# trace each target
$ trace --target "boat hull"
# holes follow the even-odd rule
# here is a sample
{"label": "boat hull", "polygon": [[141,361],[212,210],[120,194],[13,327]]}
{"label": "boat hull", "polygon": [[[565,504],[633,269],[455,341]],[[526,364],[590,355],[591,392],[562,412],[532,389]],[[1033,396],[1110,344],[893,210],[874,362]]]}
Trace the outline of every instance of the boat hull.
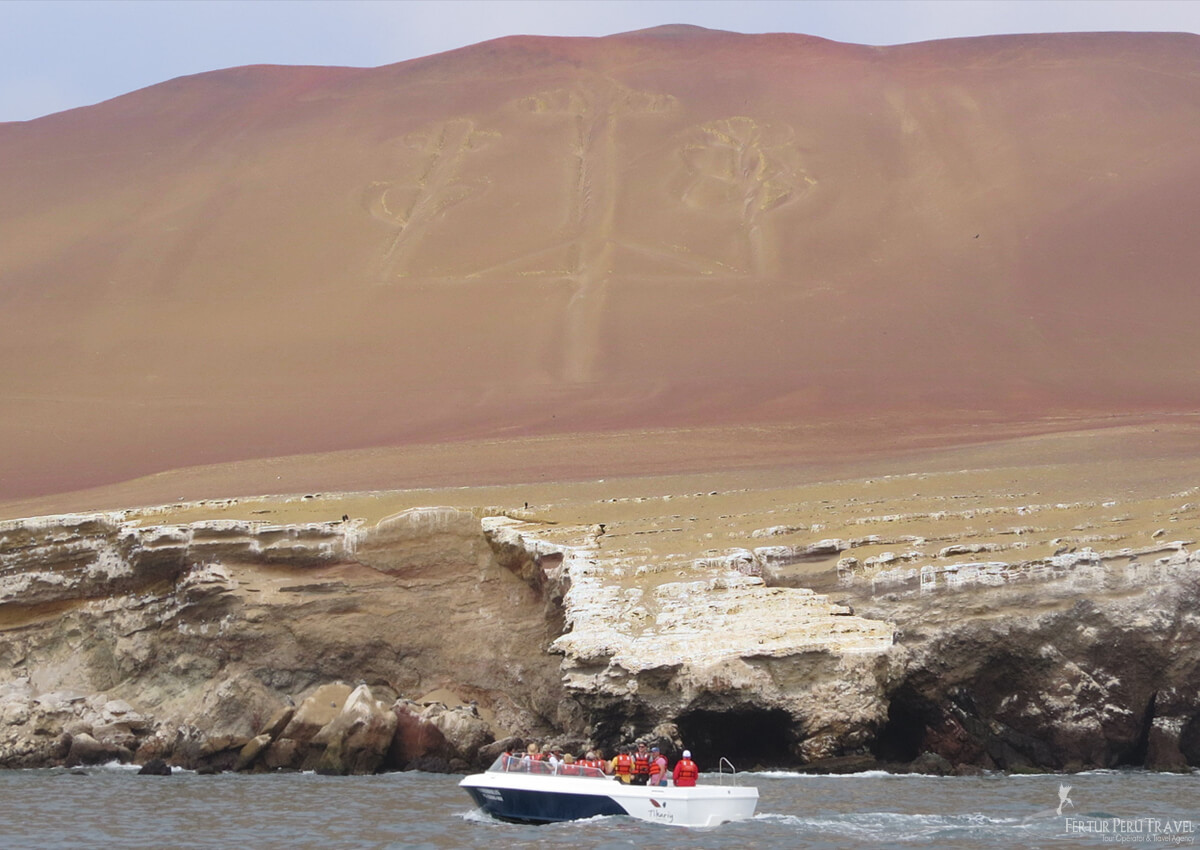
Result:
{"label": "boat hull", "polygon": [[702,785],[687,788],[636,786],[605,779],[531,775],[518,773],[488,772],[465,778],[460,784],[483,811],[501,820],[523,823],[547,823],[608,815],[626,815],[652,822],[691,827],[708,827],[752,817],[757,803],[757,789],[734,786]]}

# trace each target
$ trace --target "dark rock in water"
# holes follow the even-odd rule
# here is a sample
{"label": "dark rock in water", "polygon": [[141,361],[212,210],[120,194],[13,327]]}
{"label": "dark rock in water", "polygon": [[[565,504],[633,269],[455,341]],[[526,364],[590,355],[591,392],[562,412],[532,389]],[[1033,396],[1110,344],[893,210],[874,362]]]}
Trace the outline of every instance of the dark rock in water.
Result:
{"label": "dark rock in water", "polygon": [[954,773],[954,766],[944,757],[935,753],[925,752],[911,763],[910,768],[912,772],[940,776],[946,776]]}
{"label": "dark rock in water", "polygon": [[200,766],[195,772],[199,775],[216,775],[221,772],[219,769],[211,765]]}
{"label": "dark rock in water", "polygon": [[172,774],[172,768],[162,758],[156,758],[148,762],[138,771],[138,775],[157,775],[168,776]]}
{"label": "dark rock in water", "polygon": [[796,768],[797,772],[818,775],[841,774],[849,774],[869,770],[880,769],[881,765],[877,760],[870,756],[850,755],[846,756],[832,757],[815,761]]}
{"label": "dark rock in water", "polygon": [[70,750],[66,759],[68,765],[91,764],[100,764],[112,761],[127,763],[132,760],[132,752],[123,747],[98,741],[86,732],[71,736]]}
{"label": "dark rock in water", "polygon": [[322,767],[317,769],[314,771],[317,775],[328,776],[340,776],[344,775],[342,771],[332,768]]}
{"label": "dark rock in water", "polygon": [[450,761],[444,758],[429,756],[410,760],[404,767],[404,771],[421,771],[435,773],[452,773]]}
{"label": "dark rock in water", "polygon": [[87,776],[91,775],[85,770],[79,769],[76,769],[69,771],[69,775],[78,776]]}

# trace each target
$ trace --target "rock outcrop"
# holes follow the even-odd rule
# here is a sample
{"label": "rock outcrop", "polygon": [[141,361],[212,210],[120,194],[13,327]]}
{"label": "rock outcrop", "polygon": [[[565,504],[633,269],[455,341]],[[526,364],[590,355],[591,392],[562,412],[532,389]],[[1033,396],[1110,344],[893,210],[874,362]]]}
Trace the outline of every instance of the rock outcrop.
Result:
{"label": "rock outcrop", "polygon": [[[562,694],[557,658],[544,651],[556,634],[547,627],[541,595],[500,564],[472,512],[435,508],[403,512],[372,525],[345,521],[290,525],[248,521],[159,522],[155,510],[41,518],[0,524],[0,668],[0,766],[164,759],[176,765],[225,769],[300,768],[359,773],[405,765],[387,761],[397,723],[394,706],[400,693],[412,699],[434,691],[457,693],[486,705],[486,736],[448,728],[453,759],[472,759],[478,746],[513,728],[547,735],[557,727]],[[289,699],[300,703],[292,716],[284,717]],[[501,653],[508,663],[495,665],[492,653]]]}
{"label": "rock outcrop", "polygon": [[[10,767],[123,761],[242,771],[297,769],[346,774],[398,769],[464,771],[535,738],[605,751],[635,738],[756,763],[839,770],[878,766],[936,772],[1141,766],[1172,771],[1200,765],[1200,554],[1192,539],[1159,532],[1165,518],[1186,530],[1200,513],[1192,501],[1165,512],[1155,501],[1140,526],[1114,502],[872,515],[849,501],[839,521],[761,525],[757,515],[727,521],[732,542],[770,538],[769,547],[688,550],[682,515],[578,524],[546,520],[529,511],[415,508],[379,520],[287,525],[241,521],[156,523],[153,511],[9,521],[0,528],[0,764]],[[675,534],[666,544],[642,545],[642,536]],[[1108,519],[1079,522],[1084,510],[1097,510]],[[1080,528],[1067,537],[1054,512]],[[874,524],[890,533],[859,533]]]}

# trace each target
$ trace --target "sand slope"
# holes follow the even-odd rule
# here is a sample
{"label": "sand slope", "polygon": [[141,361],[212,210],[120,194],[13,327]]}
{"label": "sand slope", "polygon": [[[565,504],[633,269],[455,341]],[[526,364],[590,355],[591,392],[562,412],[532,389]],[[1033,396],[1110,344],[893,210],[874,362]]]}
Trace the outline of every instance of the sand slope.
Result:
{"label": "sand slope", "polygon": [[[601,39],[510,38],[379,69],[247,67],[182,78],[87,108],[0,128],[0,500],[73,490],[188,466],[463,440],[488,440],[489,481],[528,481],[529,440],[608,432],[655,435],[668,448],[675,429],[825,428],[805,452],[851,450],[900,422],[907,439],[968,439],[972,423],[1051,430],[1064,420],[1196,411],[1200,404],[1196,222],[1200,197],[1200,38],[1165,34],[1019,35],[871,49],[796,35],[750,36],[674,26]],[[556,476],[604,474],[604,456],[564,448],[552,466]],[[790,459],[786,437],[760,457],[749,440],[745,464]],[[679,468],[694,472],[701,447]]]}

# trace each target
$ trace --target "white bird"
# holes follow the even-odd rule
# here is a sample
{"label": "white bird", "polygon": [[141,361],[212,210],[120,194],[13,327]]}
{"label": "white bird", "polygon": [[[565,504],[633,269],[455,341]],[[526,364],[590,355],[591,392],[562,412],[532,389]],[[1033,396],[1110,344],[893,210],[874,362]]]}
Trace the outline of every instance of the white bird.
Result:
{"label": "white bird", "polygon": [[1060,802],[1057,811],[1057,815],[1062,815],[1062,810],[1064,805],[1071,805],[1073,808],[1073,803],[1069,798],[1069,793],[1072,786],[1060,784],[1059,793]]}

